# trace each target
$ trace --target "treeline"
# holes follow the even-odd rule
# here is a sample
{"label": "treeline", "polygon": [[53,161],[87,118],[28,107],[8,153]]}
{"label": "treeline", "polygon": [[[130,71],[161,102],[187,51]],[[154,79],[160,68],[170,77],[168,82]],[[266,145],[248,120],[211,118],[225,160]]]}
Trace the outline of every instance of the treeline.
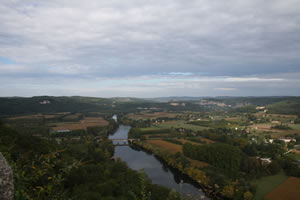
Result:
{"label": "treeline", "polygon": [[280,102],[275,103],[267,106],[268,111],[269,113],[282,114],[293,114],[300,115],[300,97],[293,97],[293,98]]}
{"label": "treeline", "polygon": [[167,134],[171,132],[171,129],[155,129],[143,130],[139,128],[131,128],[128,134],[128,137],[131,138],[144,139],[144,135],[149,135],[153,134],[151,135],[158,134]]}
{"label": "treeline", "polygon": [[[107,112],[112,110],[112,107],[105,104],[112,102],[108,99],[100,99],[99,97],[96,102],[93,98],[75,97],[60,97],[42,96],[39,97],[24,98],[20,97],[10,98],[0,98],[0,105],[1,115],[11,115],[22,114],[43,113],[66,112],[83,112],[88,111],[92,112],[96,110],[100,110],[103,112]],[[44,101],[50,101],[46,104],[39,104]]]}
{"label": "treeline", "polygon": [[180,141],[175,139],[169,138],[163,138],[163,140],[171,143],[182,145],[183,143]]}
{"label": "treeline", "polygon": [[[182,173],[185,174],[201,186],[201,188],[205,193],[207,195],[213,199],[245,199],[249,200],[253,199],[253,195],[255,192],[255,186],[251,185],[243,179],[238,179],[237,177],[229,176],[224,176],[224,170],[221,171],[217,168],[210,165],[202,168],[196,167],[192,164],[191,160],[181,153],[172,153],[163,150],[147,143],[139,142],[136,144],[151,152],[155,155],[162,159],[170,166],[177,169]],[[199,146],[198,144],[194,146]]]}
{"label": "treeline", "polygon": [[193,159],[206,162],[217,168],[224,170],[225,173],[229,175],[234,175],[238,172],[240,168],[241,158],[241,152],[239,148],[231,146],[232,145],[222,144],[215,144],[197,145],[193,145],[190,143],[185,143],[183,146],[183,151],[184,155]]}
{"label": "treeline", "polygon": [[221,128],[228,127],[228,124],[234,125],[232,124],[239,126],[237,125],[241,125],[241,123],[234,122],[230,122],[225,120],[212,120],[208,121],[192,121],[187,123],[190,124],[206,127],[215,128]]}

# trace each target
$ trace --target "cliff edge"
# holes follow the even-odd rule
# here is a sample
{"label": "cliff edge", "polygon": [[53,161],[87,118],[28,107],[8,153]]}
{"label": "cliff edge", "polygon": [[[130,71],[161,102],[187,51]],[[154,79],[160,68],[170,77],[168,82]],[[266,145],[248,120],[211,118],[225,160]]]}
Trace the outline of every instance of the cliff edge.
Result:
{"label": "cliff edge", "polygon": [[0,200],[13,200],[14,198],[14,192],[13,177],[13,173],[11,168],[4,157],[0,151]]}

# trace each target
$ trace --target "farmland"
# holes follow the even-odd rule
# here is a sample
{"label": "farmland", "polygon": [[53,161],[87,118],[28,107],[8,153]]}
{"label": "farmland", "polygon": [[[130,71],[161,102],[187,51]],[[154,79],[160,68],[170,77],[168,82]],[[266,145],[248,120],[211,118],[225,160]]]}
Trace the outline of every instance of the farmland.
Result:
{"label": "farmland", "polygon": [[108,121],[107,121],[100,117],[88,117],[83,119],[78,122],[67,122],[51,124],[54,126],[53,129],[53,130],[57,131],[60,130],[87,130],[87,127],[104,126],[108,125]]}
{"label": "farmland", "polygon": [[299,191],[300,185],[300,178],[290,177],[289,178],[265,196],[265,200],[279,200],[283,199],[294,200],[298,200],[300,196],[300,189]]}
{"label": "farmland", "polygon": [[128,115],[127,117],[133,119],[137,120],[142,119],[148,119],[165,118],[174,118],[179,115],[181,114],[177,113],[163,112],[146,113],[140,112],[142,113],[133,113]]}
{"label": "farmland", "polygon": [[177,152],[182,152],[182,146],[180,145],[175,144],[161,140],[147,140],[147,143],[154,144],[152,145],[158,146],[164,149],[165,150],[171,151],[172,153]]}
{"label": "farmland", "polygon": [[[55,131],[64,130],[73,131],[78,130],[82,130],[86,131],[88,127],[101,127],[106,126],[110,123],[98,114],[98,115],[86,113],[87,114],[79,113],[74,113],[74,114],[67,112],[60,112],[62,113],[41,114],[41,113],[33,115],[23,115],[11,117],[4,119],[8,124],[10,126],[15,128],[19,130],[25,129],[27,133],[35,134],[39,134],[43,133],[44,134]],[[90,116],[96,116],[98,117],[89,117]]]}
{"label": "farmland", "polygon": [[[299,116],[286,113],[273,113],[258,109],[243,102],[230,104],[232,106],[203,105],[198,102],[177,103],[181,106],[169,106],[175,102],[163,103],[147,103],[140,101],[135,104],[133,99],[129,102],[113,100],[100,105],[98,100],[92,99],[97,104],[95,108],[88,98],[79,104],[75,102],[71,108],[63,109],[68,103],[59,104],[53,97],[51,105],[40,105],[38,100],[38,112],[32,112],[24,108],[24,112],[17,114],[15,110],[12,115],[8,115],[9,109],[2,117],[3,122],[8,126],[27,135],[49,140],[64,148],[66,144],[72,147],[69,151],[81,159],[82,149],[88,145],[88,152],[99,151],[98,145],[102,143],[106,146],[111,143],[107,139],[108,133],[117,129],[118,125],[126,125],[129,131],[128,137],[134,139],[128,148],[136,149],[137,151],[144,150],[153,154],[167,165],[177,170],[191,179],[202,188],[205,193],[211,195],[217,199],[255,199],[260,200],[276,191],[276,187],[282,183],[289,177],[300,177],[299,162],[300,133]],[[103,159],[103,155],[89,154],[86,161],[94,157],[97,161]],[[58,112],[49,112],[49,106],[57,107]],[[118,116],[118,123],[111,119],[114,113]],[[216,102],[223,101],[216,98]],[[106,105],[105,109],[99,108]],[[285,189],[279,192],[284,193]],[[110,147],[110,152],[114,149]],[[108,155],[105,150],[104,155]]]}
{"label": "farmland", "polygon": [[256,195],[255,196],[255,200],[263,200],[265,195],[272,191],[274,189],[286,180],[288,177],[282,173],[272,176],[264,177],[256,181],[257,187]]}
{"label": "farmland", "polygon": [[198,126],[198,125],[189,124],[186,122],[182,120],[177,120],[179,121],[174,121],[159,123],[153,125],[153,127],[166,128],[181,128],[190,129],[194,131],[203,130],[203,129],[207,129],[207,127]]}

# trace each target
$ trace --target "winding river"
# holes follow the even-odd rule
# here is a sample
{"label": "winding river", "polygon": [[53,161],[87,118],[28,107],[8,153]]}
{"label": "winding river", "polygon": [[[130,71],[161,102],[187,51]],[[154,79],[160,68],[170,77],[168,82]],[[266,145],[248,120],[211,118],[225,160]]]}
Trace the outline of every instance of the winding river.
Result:
{"label": "winding river", "polygon": [[[179,192],[181,191],[184,195],[196,197],[200,199],[208,199],[200,189],[193,185],[191,181],[183,175],[179,173],[175,170],[170,168],[163,162],[158,159],[153,155],[141,150],[133,148],[129,146],[115,146],[115,152],[114,157],[117,157],[126,162],[129,167],[135,170],[140,170],[144,169],[147,175],[152,181],[152,183],[162,185],[175,190]],[[128,139],[128,133],[131,127],[129,126],[120,125],[114,134],[110,135],[109,139]]]}

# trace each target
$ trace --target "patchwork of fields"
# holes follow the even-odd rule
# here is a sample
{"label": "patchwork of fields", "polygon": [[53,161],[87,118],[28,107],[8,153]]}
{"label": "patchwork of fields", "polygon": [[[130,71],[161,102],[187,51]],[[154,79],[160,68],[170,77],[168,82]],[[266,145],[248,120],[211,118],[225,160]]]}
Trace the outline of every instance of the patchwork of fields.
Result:
{"label": "patchwork of fields", "polygon": [[109,122],[100,117],[88,117],[81,120],[78,122],[69,122],[55,123],[53,129],[54,130],[56,131],[61,130],[87,130],[87,127],[104,126],[105,126],[109,124]]}

